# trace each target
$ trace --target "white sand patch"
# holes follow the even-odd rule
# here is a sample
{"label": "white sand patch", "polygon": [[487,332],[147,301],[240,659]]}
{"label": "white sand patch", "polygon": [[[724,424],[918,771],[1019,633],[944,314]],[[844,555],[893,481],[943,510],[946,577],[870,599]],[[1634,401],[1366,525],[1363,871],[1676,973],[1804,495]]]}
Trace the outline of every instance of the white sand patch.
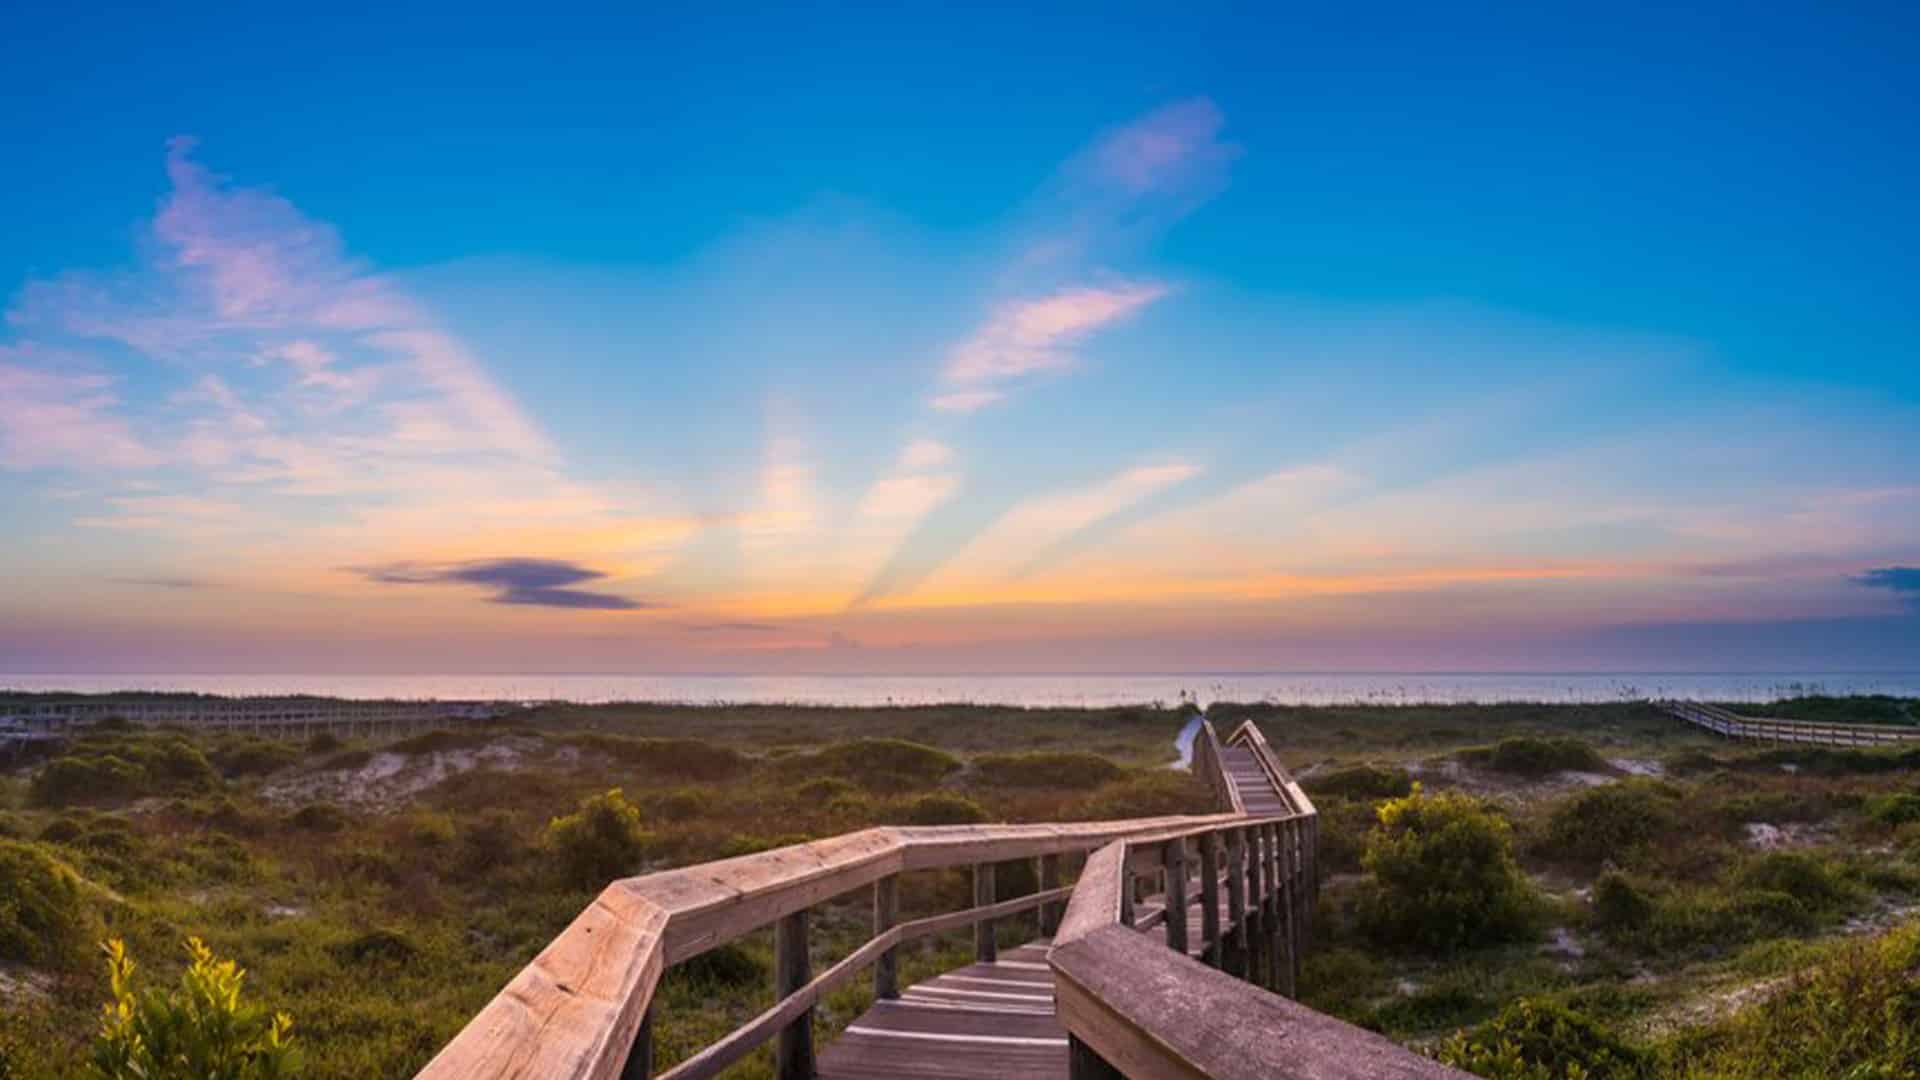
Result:
{"label": "white sand patch", "polygon": [[56,979],[51,975],[24,967],[0,966],[0,1005],[12,1009],[45,1002],[51,998]]}
{"label": "white sand patch", "polygon": [[1623,773],[1634,776],[1651,777],[1661,777],[1665,775],[1665,767],[1658,762],[1650,760],[1627,758],[1614,758],[1608,760],[1609,765]]}
{"label": "white sand patch", "polygon": [[325,801],[363,810],[391,810],[455,775],[482,768],[511,772],[521,767],[527,758],[547,747],[543,740],[520,736],[506,736],[482,747],[445,750],[418,754],[379,752],[358,768],[312,771],[275,780],[261,790],[263,798],[285,807]]}

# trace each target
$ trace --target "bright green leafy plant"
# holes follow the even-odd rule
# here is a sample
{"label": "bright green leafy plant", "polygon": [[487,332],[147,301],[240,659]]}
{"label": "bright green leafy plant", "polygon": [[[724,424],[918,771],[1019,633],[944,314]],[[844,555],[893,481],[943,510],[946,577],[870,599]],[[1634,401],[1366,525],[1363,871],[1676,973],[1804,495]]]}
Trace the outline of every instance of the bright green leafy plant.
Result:
{"label": "bright green leafy plant", "polygon": [[196,936],[185,943],[191,960],[176,989],[135,988],[136,963],[118,938],[104,943],[113,998],[105,1007],[90,1061],[94,1075],[117,1080],[265,1080],[296,1075],[300,1061],[290,1039],[292,1018],[241,999],[245,973],[233,960],[219,960]]}

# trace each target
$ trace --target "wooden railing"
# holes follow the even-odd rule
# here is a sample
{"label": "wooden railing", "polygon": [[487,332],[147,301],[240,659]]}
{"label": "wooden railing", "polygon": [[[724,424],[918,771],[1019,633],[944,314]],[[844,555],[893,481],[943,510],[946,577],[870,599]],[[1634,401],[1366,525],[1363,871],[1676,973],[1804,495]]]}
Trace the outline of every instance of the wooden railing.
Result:
{"label": "wooden railing", "polygon": [[1191,754],[1191,767],[1194,774],[1205,780],[1214,791],[1218,806],[1227,812],[1244,813],[1244,805],[1240,794],[1225,770],[1220,754],[1221,743],[1211,721],[1203,718],[1196,731]]}
{"label": "wooden railing", "polygon": [[[1068,1031],[1071,1080],[1105,1080],[1112,1077],[1311,1077],[1345,1080],[1465,1076],[1380,1037],[1267,992],[1294,993],[1315,890],[1314,847],[1318,816],[1310,800],[1272,754],[1257,729],[1246,725],[1227,744],[1250,748],[1291,807],[1285,815],[1197,825],[1166,836],[1120,839],[1089,855],[1049,954],[1058,1017]],[[1138,882],[1154,875],[1164,882],[1164,895],[1152,917],[1139,917]],[[1185,919],[1196,884],[1202,921],[1196,950]],[[1165,926],[1165,948],[1142,931]]]}
{"label": "wooden railing", "polygon": [[[1288,808],[1281,815],[1247,815],[1211,724],[1203,721],[1194,746],[1194,768],[1213,788],[1224,813],[1065,824],[882,828],[614,882],[499,993],[418,1075],[430,1079],[651,1077],[653,1000],[664,970],[758,929],[774,927],[775,1004],[662,1075],[675,1080],[710,1077],[773,1041],[776,1075],[788,1080],[813,1076],[812,1012],[823,996],[871,968],[876,998],[899,997],[895,952],[911,940],[972,926],[977,959],[995,959],[994,921],[1037,911],[1040,933],[1056,943],[1049,955],[1060,1019],[1068,1030],[1074,1076],[1264,1076],[1292,1073],[1329,1077],[1454,1075],[1380,1038],[1262,991],[1294,992],[1313,913],[1318,812],[1250,723],[1224,744],[1249,750]],[[810,970],[809,910],[864,888],[872,891],[872,937],[817,976]],[[903,922],[899,920],[899,874],[964,867],[973,871],[973,907]],[[996,901],[995,865],[1037,859],[1036,891]],[[1062,885],[1063,857],[1087,855],[1076,885]],[[1199,928],[1189,933],[1190,906],[1197,897]],[[1160,948],[1149,935],[1157,929],[1174,949]]]}
{"label": "wooden railing", "polygon": [[[1062,905],[1071,891],[1060,886],[1061,856],[1092,851],[1122,838],[1148,839],[1246,819],[1231,813],[1068,824],[876,828],[804,844],[614,882],[499,993],[418,1075],[433,1078],[633,1078],[651,1076],[650,1009],[663,970],[763,927],[775,927],[775,1005],[663,1075],[679,1080],[713,1076],[764,1043],[775,1041],[777,1072],[786,1077],[811,1075],[811,1010],[821,997],[872,966],[877,997],[896,996],[894,949],[923,936],[973,926],[978,956],[992,958],[994,920],[1039,908],[1045,933],[1049,906]],[[861,888],[873,890],[874,937],[816,977],[807,960],[808,911]],[[972,867],[975,907],[904,923],[897,922],[897,877],[904,872]],[[994,903],[994,864],[1019,859],[1039,859],[1038,892]]]}
{"label": "wooden railing", "polygon": [[1822,723],[1744,716],[1716,706],[1690,701],[1671,700],[1656,702],[1657,707],[1696,726],[1733,738],[1783,744],[1809,744],[1843,746],[1865,746],[1890,745],[1920,740],[1920,728],[1889,725]]}

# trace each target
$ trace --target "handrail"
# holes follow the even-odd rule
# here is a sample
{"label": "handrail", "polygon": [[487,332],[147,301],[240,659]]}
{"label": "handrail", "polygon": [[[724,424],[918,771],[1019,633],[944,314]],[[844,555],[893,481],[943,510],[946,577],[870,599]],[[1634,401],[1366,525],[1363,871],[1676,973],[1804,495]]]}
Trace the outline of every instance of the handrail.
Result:
{"label": "handrail", "polygon": [[1696,726],[1731,737],[1764,741],[1846,746],[1893,744],[1920,740],[1920,728],[1891,725],[1801,721],[1781,718],[1743,716],[1722,708],[1699,702],[1668,700],[1653,702],[1657,707]]}
{"label": "handrail", "polygon": [[[1045,858],[1088,851],[1128,836],[1153,837],[1179,830],[1246,820],[1232,813],[1062,824],[880,827],[755,854],[615,881],[471,1020],[417,1075],[434,1080],[479,1077],[610,1079],[635,1072],[628,1060],[649,1055],[644,1032],[655,990],[664,969],[770,924],[781,925],[820,903],[907,871],[971,866],[990,875],[993,863],[1025,858]],[[794,1027],[818,996],[891,950],[864,946],[816,980],[803,978],[783,990],[779,1004],[746,1026],[757,1037],[745,1042],[722,1040],[727,1049],[696,1069],[676,1069],[675,1077],[707,1076],[779,1029],[774,1012]],[[876,937],[897,929],[900,939],[990,920],[1064,895],[1058,889],[999,903],[878,930]]]}
{"label": "handrail", "polygon": [[1237,787],[1227,774],[1220,755],[1221,743],[1210,719],[1202,718],[1193,743],[1192,759],[1194,772],[1205,777],[1225,809],[1235,813],[1245,813],[1244,801]]}
{"label": "handrail", "polygon": [[[1089,855],[1048,954],[1058,1017],[1069,1033],[1071,1080],[1103,1080],[1112,1076],[1246,1078],[1292,1075],[1358,1080],[1363,1077],[1402,1080],[1465,1076],[1375,1034],[1315,1012],[1252,985],[1291,981],[1282,968],[1291,967],[1305,941],[1292,896],[1312,886],[1301,843],[1318,814],[1309,812],[1197,827],[1167,838],[1117,840]],[[1224,871],[1230,906],[1245,913],[1209,951],[1203,938],[1203,961],[1188,957],[1184,917],[1167,925],[1167,949],[1127,922],[1132,875],[1159,852],[1168,871],[1167,912],[1186,911],[1186,845],[1200,844],[1202,867],[1215,867],[1224,841]],[[1236,935],[1247,951],[1234,962],[1227,935]],[[1204,869],[1202,912],[1213,900]]]}

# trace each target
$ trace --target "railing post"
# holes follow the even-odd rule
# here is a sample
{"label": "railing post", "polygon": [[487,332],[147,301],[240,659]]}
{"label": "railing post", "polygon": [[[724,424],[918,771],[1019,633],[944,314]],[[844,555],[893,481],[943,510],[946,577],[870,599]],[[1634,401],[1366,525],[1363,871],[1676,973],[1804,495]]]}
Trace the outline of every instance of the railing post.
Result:
{"label": "railing post", "polygon": [[[977,908],[995,903],[995,870],[994,863],[976,863],[973,868],[974,904]],[[994,920],[982,919],[974,925],[976,961],[983,963],[993,963],[997,957],[997,946],[994,933]]]}
{"label": "railing post", "polygon": [[1093,1049],[1078,1038],[1069,1034],[1069,1080],[1124,1080],[1124,1074],[1100,1057]]}
{"label": "railing post", "polygon": [[1200,835],[1200,888],[1202,961],[1221,968],[1224,943],[1220,934],[1218,839],[1217,833],[1209,832]]}
{"label": "railing post", "polygon": [[[775,925],[775,1000],[781,1000],[803,988],[811,979],[808,934],[808,910],[802,909],[783,918]],[[814,1010],[808,1009],[779,1032],[775,1050],[775,1072],[779,1080],[813,1080],[815,1069],[811,1025]]]}
{"label": "railing post", "polygon": [[[1058,853],[1040,856],[1037,876],[1039,891],[1046,892],[1060,887],[1060,865],[1061,857]],[[1057,930],[1063,911],[1063,904],[1059,901],[1049,901],[1039,908],[1039,930],[1041,938],[1051,938]]]}
{"label": "railing post", "polygon": [[1265,929],[1267,921],[1265,912],[1269,886],[1262,832],[1257,826],[1246,829],[1249,869],[1249,897],[1247,922],[1249,949],[1249,979],[1257,985],[1266,986],[1270,977],[1269,939]]}
{"label": "railing post", "polygon": [[1274,865],[1277,882],[1275,910],[1276,916],[1274,928],[1276,967],[1276,989],[1290,998],[1295,994],[1297,912],[1295,906],[1299,895],[1298,884],[1293,871],[1297,861],[1293,846],[1294,832],[1292,822],[1270,826],[1275,843]]}
{"label": "railing post", "polygon": [[1131,929],[1135,923],[1135,899],[1136,877],[1126,865],[1127,850],[1123,848],[1121,874],[1120,907],[1120,923]]}
{"label": "railing post", "polygon": [[1164,842],[1162,860],[1165,885],[1164,898],[1166,914],[1165,933],[1168,946],[1185,955],[1188,943],[1187,926],[1188,902],[1187,885],[1186,842],[1183,837]]}
{"label": "railing post", "polygon": [[652,1042],[654,1010],[651,1004],[643,1015],[642,1021],[620,1075],[620,1080],[647,1080],[652,1074]]}
{"label": "railing post", "polygon": [[1242,829],[1234,828],[1226,831],[1227,857],[1228,923],[1227,937],[1222,950],[1223,970],[1237,978],[1247,978],[1246,927],[1245,923],[1247,916],[1245,846]]}
{"label": "railing post", "polygon": [[[896,924],[898,914],[897,875],[889,875],[875,881],[873,897],[873,932],[876,937],[892,928]],[[898,999],[896,949],[888,948],[876,959],[874,970],[874,996],[879,999]]]}

